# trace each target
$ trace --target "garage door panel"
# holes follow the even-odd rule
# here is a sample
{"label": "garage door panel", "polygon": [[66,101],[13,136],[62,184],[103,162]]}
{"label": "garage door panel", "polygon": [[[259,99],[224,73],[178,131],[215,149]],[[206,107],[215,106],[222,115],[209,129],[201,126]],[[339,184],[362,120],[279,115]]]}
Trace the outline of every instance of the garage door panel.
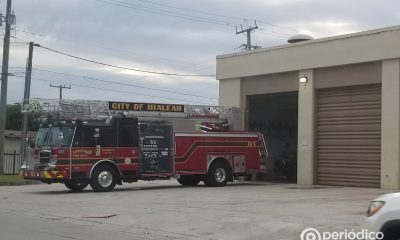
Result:
{"label": "garage door panel", "polygon": [[380,131],[380,123],[370,124],[355,124],[352,122],[346,124],[344,123],[332,126],[333,125],[329,125],[327,126],[321,125],[318,129],[320,134],[325,131],[326,132],[333,132],[331,131],[337,132],[335,131],[341,132],[345,132],[343,131],[349,132],[350,135],[352,131]]}
{"label": "garage door panel", "polygon": [[340,175],[329,175],[327,176],[322,176],[320,179],[319,184],[324,185],[343,186],[347,186],[351,187],[355,186],[360,187],[370,187],[379,188],[380,186],[379,182],[380,178],[378,177],[366,179],[344,178]]}
{"label": "garage door panel", "polygon": [[377,117],[381,115],[381,113],[380,109],[357,109],[357,111],[354,110],[356,109],[344,109],[342,110],[338,110],[332,111],[326,110],[328,111],[322,111],[324,110],[319,111],[319,116],[320,114],[321,118],[333,118],[340,119],[340,116],[351,117],[370,117],[374,116]]}
{"label": "garage door panel", "polygon": [[[349,140],[318,140],[318,144],[321,145],[334,145],[341,149],[355,148],[362,149],[365,147],[374,147],[378,144],[380,144],[380,139],[370,139],[372,140],[364,139],[353,139]],[[317,148],[323,150],[325,149],[323,148]]]}
{"label": "garage door panel", "polygon": [[326,103],[324,104],[320,103],[319,108],[322,111],[331,111],[345,109],[352,109],[352,108],[356,107],[359,109],[374,109],[372,108],[380,109],[380,105],[381,101],[375,100],[377,101],[370,101],[366,102],[366,100],[362,100],[364,101],[356,102],[350,102],[330,103]]}
{"label": "garage door panel", "polygon": [[325,134],[318,135],[318,139],[321,140],[343,140],[341,141],[349,139],[352,140],[363,140],[367,139],[370,140],[374,140],[374,139],[378,140],[380,139],[380,135],[379,135],[374,132],[369,132],[372,134],[370,135],[364,134],[366,135],[355,133],[353,137],[348,136],[347,131],[346,134],[342,133],[343,134],[329,135],[323,135]]}
{"label": "garage door panel", "polygon": [[379,187],[380,183],[381,127],[381,89],[380,85],[367,85],[362,86],[319,90],[317,94],[317,132],[316,136],[317,146],[316,152],[317,158],[317,180],[318,184],[349,186],[372,187]]}
{"label": "garage door panel", "polygon": [[356,175],[358,179],[368,179],[374,177],[380,177],[380,171],[375,171],[377,170],[372,168],[368,168],[352,167],[353,168],[347,167],[346,168],[340,167],[321,167],[320,171],[322,175],[323,174],[334,174],[339,175],[344,178],[353,179]]}
{"label": "garage door panel", "polygon": [[[358,169],[361,165],[362,167],[364,163],[360,161],[352,161],[352,163],[345,162],[341,163],[335,162],[330,162],[324,161],[319,163],[320,164],[319,166],[321,170],[321,173],[323,173],[323,169],[326,168],[332,168],[333,166],[338,168],[345,169]],[[368,166],[368,168],[373,169],[375,169],[379,167],[379,164],[374,163],[370,163]]]}
{"label": "garage door panel", "polygon": [[328,104],[331,106],[340,106],[353,105],[358,103],[362,105],[365,104],[375,104],[381,101],[380,94],[369,94],[365,91],[362,95],[358,94],[353,94],[350,96],[346,93],[340,96],[324,96],[324,100],[323,98],[319,103],[322,107]]}
{"label": "garage door panel", "polygon": [[378,131],[352,131],[352,135],[350,136],[348,135],[348,131],[338,132],[326,132],[328,131],[322,132],[317,134],[318,138],[319,139],[340,138],[344,138],[342,139],[349,138],[367,138],[365,137],[372,138],[376,138],[376,137],[380,138],[381,134],[380,130],[376,130]]}
{"label": "garage door panel", "polygon": [[348,163],[348,159],[352,159],[352,163],[357,162],[361,164],[365,161],[375,161],[376,163],[376,158],[380,158],[380,152],[376,153],[343,153],[339,154],[335,153],[321,153],[319,156],[319,163],[325,162],[328,161],[340,163],[345,162],[343,163]]}
{"label": "garage door panel", "polygon": [[375,119],[379,117],[380,116],[375,116],[377,117],[367,117],[363,119],[362,117],[354,118],[348,118],[344,119],[338,118],[329,118],[319,119],[318,124],[318,125],[322,127],[323,126],[342,125],[345,124],[362,125],[367,124],[381,124],[380,119]]}

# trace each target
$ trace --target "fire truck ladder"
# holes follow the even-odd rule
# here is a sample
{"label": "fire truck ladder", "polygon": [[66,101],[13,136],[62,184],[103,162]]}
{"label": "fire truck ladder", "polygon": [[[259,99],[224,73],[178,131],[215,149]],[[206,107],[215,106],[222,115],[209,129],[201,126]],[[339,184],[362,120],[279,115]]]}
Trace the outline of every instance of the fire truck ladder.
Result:
{"label": "fire truck ladder", "polygon": [[109,120],[114,116],[123,114],[123,115],[131,117],[154,118],[175,118],[198,119],[203,119],[219,121],[223,120],[232,121],[239,119],[239,109],[230,107],[195,105],[184,105],[184,112],[166,112],[144,111],[122,110],[109,110],[109,101],[85,100],[47,99],[34,98],[36,99],[32,99],[24,100],[22,107],[22,112],[27,113],[35,113],[44,116],[49,116],[53,119],[64,120]]}

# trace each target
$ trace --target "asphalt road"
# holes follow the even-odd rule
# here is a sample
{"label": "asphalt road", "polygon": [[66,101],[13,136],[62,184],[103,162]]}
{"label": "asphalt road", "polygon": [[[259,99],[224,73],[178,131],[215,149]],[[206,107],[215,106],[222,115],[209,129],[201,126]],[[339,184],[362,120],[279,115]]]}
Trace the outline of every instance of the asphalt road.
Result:
{"label": "asphalt road", "polygon": [[175,180],[167,181],[142,182],[118,186],[114,192],[104,193],[94,193],[89,188],[81,193],[73,193],[66,190],[62,184],[0,187],[0,240],[50,239],[54,240],[77,239],[81,240],[158,239],[164,240],[177,239],[193,240],[240,239],[298,239],[302,230],[312,227],[322,231],[342,231],[346,229],[360,229],[363,223],[366,207],[371,199],[386,192],[378,189],[327,187],[308,188],[295,185],[258,183],[235,183],[222,188],[210,188],[201,185],[197,187],[182,187]]}

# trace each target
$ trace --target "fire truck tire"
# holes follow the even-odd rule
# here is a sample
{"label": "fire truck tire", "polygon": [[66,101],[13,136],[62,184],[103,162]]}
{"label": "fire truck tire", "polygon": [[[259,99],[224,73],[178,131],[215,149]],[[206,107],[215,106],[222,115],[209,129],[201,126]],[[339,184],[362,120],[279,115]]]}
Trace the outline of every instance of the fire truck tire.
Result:
{"label": "fire truck tire", "polygon": [[177,180],[181,185],[186,186],[194,186],[198,185],[198,184],[200,181],[201,180],[197,178],[199,177],[193,176],[182,176],[178,179]]}
{"label": "fire truck tire", "polygon": [[205,185],[215,187],[220,187],[225,186],[230,178],[231,171],[230,170],[226,165],[220,162],[213,164],[209,169],[208,173],[205,178],[204,181]]}
{"label": "fire truck tire", "polygon": [[81,191],[87,187],[89,183],[79,182],[69,181],[67,181],[64,183],[67,188],[74,192]]}
{"label": "fire truck tire", "polygon": [[115,170],[112,166],[106,165],[99,165],[93,170],[90,181],[90,184],[92,188],[95,192],[105,192],[113,190],[117,182],[117,176]]}

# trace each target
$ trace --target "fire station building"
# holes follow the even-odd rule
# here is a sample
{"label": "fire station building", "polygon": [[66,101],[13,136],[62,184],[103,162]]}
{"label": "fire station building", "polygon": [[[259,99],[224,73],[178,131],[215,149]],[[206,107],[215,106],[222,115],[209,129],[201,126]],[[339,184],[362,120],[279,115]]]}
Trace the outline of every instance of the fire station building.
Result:
{"label": "fire station building", "polygon": [[238,107],[242,110],[241,130],[250,130],[259,131],[264,134],[269,152],[269,169],[272,175],[280,176],[277,166],[282,158],[286,158],[297,163],[297,183],[308,185],[318,184],[325,185],[370,187],[389,189],[400,189],[400,26],[392,27],[333,37],[304,41],[250,51],[217,56],[217,78],[219,82],[220,105]]}

